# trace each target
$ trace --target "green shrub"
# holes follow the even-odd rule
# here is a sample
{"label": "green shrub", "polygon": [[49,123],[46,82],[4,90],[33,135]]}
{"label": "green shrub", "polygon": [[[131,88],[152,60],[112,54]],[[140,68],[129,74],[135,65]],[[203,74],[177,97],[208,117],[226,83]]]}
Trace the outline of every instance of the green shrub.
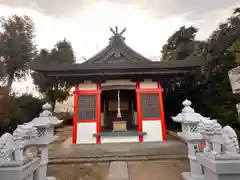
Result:
{"label": "green shrub", "polygon": [[14,97],[8,96],[4,96],[0,101],[0,132],[3,133],[8,132],[12,132],[17,126],[17,124],[21,124],[21,118],[24,116],[22,111],[20,107],[17,105],[15,100]]}
{"label": "green shrub", "polygon": [[16,98],[16,102],[19,108],[21,108],[22,112],[24,115],[23,119],[21,120],[24,122],[28,122],[32,120],[34,118],[39,115],[39,114],[42,110],[42,107],[44,103],[44,101],[40,99],[33,97],[30,95],[23,95],[23,96]]}
{"label": "green shrub", "polygon": [[27,122],[31,121],[34,117],[38,116],[39,114],[42,110],[43,101],[37,98],[35,98],[30,95],[24,95],[20,97],[15,98],[14,96],[9,96],[7,95],[1,99],[0,102],[0,135],[6,132],[12,133],[12,132],[16,129],[17,125]]}

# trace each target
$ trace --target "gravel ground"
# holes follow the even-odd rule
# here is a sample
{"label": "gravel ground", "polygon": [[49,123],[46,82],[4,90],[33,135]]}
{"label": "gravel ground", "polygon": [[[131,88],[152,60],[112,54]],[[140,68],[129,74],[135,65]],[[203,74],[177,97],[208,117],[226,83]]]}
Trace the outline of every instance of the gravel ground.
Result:
{"label": "gravel ground", "polygon": [[104,163],[100,164],[84,164],[86,165],[73,164],[53,165],[49,165],[48,168],[48,176],[54,176],[58,179],[56,180],[105,180],[107,176],[109,167],[109,164],[107,163]]}
{"label": "gravel ground", "polygon": [[[181,180],[181,173],[184,172],[189,171],[189,161],[147,161],[145,162],[128,162],[128,166],[129,180]],[[100,164],[89,164],[81,165],[77,164],[51,165],[48,166],[48,175],[57,177],[57,180],[105,180],[108,174],[109,168],[109,163],[102,163]]]}

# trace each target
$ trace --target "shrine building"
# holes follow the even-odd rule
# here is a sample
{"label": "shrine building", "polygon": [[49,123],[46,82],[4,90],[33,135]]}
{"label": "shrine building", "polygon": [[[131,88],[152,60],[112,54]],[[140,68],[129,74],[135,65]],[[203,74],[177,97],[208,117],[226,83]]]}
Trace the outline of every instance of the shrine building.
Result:
{"label": "shrine building", "polygon": [[91,58],[84,62],[76,64],[32,65],[31,67],[34,71],[42,73],[44,76],[53,77],[65,80],[75,86],[74,97],[74,120],[72,134],[72,140],[74,144],[112,143],[115,142],[119,143],[124,142],[161,142],[166,140],[166,127],[164,113],[164,105],[163,100],[164,84],[168,83],[176,77],[190,73],[202,65],[203,61],[201,58],[191,58],[186,60],[162,61],[152,61],[148,59],[132,49],[125,43],[125,39],[122,35],[126,29],[119,32],[116,26],[116,30],[110,29],[113,34],[108,45],[102,50]]}

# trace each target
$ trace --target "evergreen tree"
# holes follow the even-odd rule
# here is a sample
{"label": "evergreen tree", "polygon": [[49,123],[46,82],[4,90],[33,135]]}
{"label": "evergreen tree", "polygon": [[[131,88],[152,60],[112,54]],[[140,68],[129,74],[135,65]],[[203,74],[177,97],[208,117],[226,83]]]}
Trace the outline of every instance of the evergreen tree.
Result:
{"label": "evergreen tree", "polygon": [[[56,101],[60,102],[65,100],[69,97],[69,92],[72,86],[65,81],[64,80],[60,80],[54,77],[47,77],[40,73],[34,72],[33,71],[32,75],[35,85],[37,85],[39,91],[44,95],[47,100],[51,102],[54,110],[56,102]],[[46,50],[47,49],[42,49],[36,58],[34,62],[34,63],[45,64],[53,64],[70,63],[74,63],[75,61],[75,57],[73,49],[71,43],[65,39],[63,41],[57,42],[54,48],[50,51]]]}

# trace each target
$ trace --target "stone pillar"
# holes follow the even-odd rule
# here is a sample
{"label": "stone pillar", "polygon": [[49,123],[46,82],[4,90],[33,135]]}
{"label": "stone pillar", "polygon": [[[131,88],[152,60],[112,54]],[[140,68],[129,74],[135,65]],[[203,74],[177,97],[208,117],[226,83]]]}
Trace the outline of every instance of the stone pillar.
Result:
{"label": "stone pillar", "polygon": [[197,153],[197,159],[203,168],[204,175],[206,180],[240,180],[240,161],[239,146],[236,133],[231,127],[227,126],[223,127],[215,120],[206,120],[199,123],[199,132],[203,135],[206,145],[203,153]]}
{"label": "stone pillar", "polygon": [[176,117],[172,117],[173,121],[181,123],[182,127],[182,132],[177,133],[179,136],[186,141],[188,148],[188,155],[190,162],[190,172],[186,172],[182,173],[182,175],[185,180],[189,180],[202,179],[204,178],[203,173],[201,166],[197,161],[196,159],[196,155],[200,150],[200,145],[203,141],[203,137],[201,135],[198,131],[198,123],[203,120],[208,119],[193,111],[195,110],[191,108],[191,103],[188,99],[183,102],[184,109],[183,107],[181,114],[180,112]]}
{"label": "stone pillar", "polygon": [[38,169],[36,171],[36,180],[43,180],[47,179],[47,174],[48,154],[48,145],[54,141],[55,141],[56,137],[54,135],[54,127],[62,123],[62,120],[60,120],[53,116],[52,115],[51,111],[50,111],[52,108],[50,104],[47,104],[43,105],[43,112],[39,114],[41,115],[30,122],[26,124],[30,124],[37,128],[38,138],[34,145],[38,147],[39,155],[41,159],[40,165]]}
{"label": "stone pillar", "polygon": [[41,157],[40,165],[38,169],[36,170],[36,174],[37,180],[46,179],[47,175],[47,171],[48,157],[48,146],[40,145],[39,144],[39,149],[38,147],[40,157]]}
{"label": "stone pillar", "polygon": [[24,154],[24,138],[18,134],[21,134],[21,130],[20,129],[24,126],[18,126],[18,128],[13,132],[13,136],[15,143],[16,147],[18,147],[14,152],[14,156],[15,160],[19,161],[24,162],[25,159]]}

